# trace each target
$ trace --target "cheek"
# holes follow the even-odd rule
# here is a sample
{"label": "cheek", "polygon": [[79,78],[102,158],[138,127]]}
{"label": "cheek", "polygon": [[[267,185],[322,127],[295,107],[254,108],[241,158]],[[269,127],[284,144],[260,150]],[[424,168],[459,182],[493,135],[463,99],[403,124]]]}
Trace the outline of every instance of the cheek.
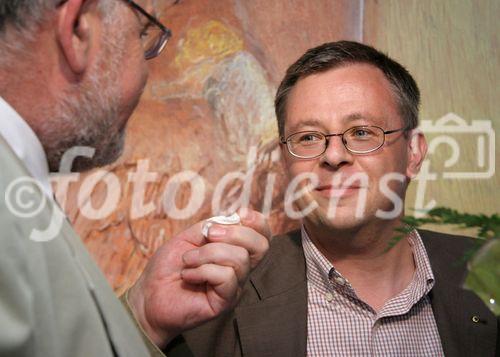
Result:
{"label": "cheek", "polygon": [[139,87],[141,94],[144,89],[147,83],[149,75],[147,64],[143,63],[140,68],[142,68],[141,69],[138,75],[138,89]]}
{"label": "cheek", "polygon": [[145,86],[147,82],[148,74],[147,67],[143,61],[139,62],[132,63],[128,66],[128,70],[123,77],[122,83],[122,87],[124,92],[124,97],[127,101],[131,101],[133,102],[139,99]]}
{"label": "cheek", "polygon": [[[391,159],[387,158],[383,160],[374,160],[370,162],[363,162],[362,171],[367,174],[369,182],[369,194],[372,200],[377,202],[381,199],[386,200],[387,194],[388,191],[396,193],[398,196],[402,197],[404,193],[405,183],[399,180],[401,174],[402,175],[406,176],[405,163],[404,158],[400,157]],[[395,173],[399,175],[392,175]]]}
{"label": "cheek", "polygon": [[371,156],[368,156],[359,162],[362,167],[368,175],[374,178],[382,178],[384,175],[393,173],[406,174],[408,159],[404,146],[395,146],[387,150],[382,150]]}
{"label": "cheek", "polygon": [[[125,57],[126,65],[123,71],[127,72],[128,82],[132,90],[138,91],[142,91],[147,81],[148,75],[148,68],[146,60],[144,57],[144,49],[141,42],[138,38],[134,38],[127,54],[126,59]],[[125,85],[128,83],[126,81]]]}
{"label": "cheek", "polygon": [[285,166],[287,167],[287,170],[290,181],[291,180],[298,176],[298,175],[306,173],[314,173],[314,167],[315,165],[313,161],[301,160],[296,160],[290,159],[292,160],[286,160]]}
{"label": "cheek", "polygon": [[359,162],[360,171],[366,175],[368,179],[369,191],[374,193],[380,191],[380,183],[384,178],[385,176],[395,172],[402,173],[398,167],[400,165],[386,159],[382,160],[378,160],[378,157],[369,159],[367,156],[366,160]]}

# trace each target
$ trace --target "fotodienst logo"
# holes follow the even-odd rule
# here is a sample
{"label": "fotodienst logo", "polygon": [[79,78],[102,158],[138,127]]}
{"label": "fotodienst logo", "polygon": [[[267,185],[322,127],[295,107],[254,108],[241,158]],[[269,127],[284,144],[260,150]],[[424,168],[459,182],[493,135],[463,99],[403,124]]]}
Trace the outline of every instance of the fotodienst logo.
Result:
{"label": "fotodienst logo", "polygon": [[[124,184],[129,185],[130,206],[129,219],[141,219],[161,208],[169,220],[186,220],[196,215],[205,203],[210,202],[212,215],[228,215],[243,207],[249,207],[253,187],[257,184],[255,174],[257,165],[263,160],[258,153],[258,147],[249,148],[245,169],[225,173],[216,183],[210,183],[198,173],[190,170],[173,173],[161,189],[161,199],[146,202],[147,185],[158,182],[159,173],[151,169],[149,159],[140,160],[121,179],[111,170],[97,169],[84,176],[71,170],[74,160],[79,157],[92,158],[96,150],[88,147],[74,147],[66,152],[61,161],[59,172],[51,177],[58,202],[62,208],[66,207],[71,184],[78,183],[76,202],[79,215],[89,220],[103,220],[117,210],[124,191]],[[427,182],[439,180],[486,180],[495,175],[495,134],[490,120],[473,120],[469,122],[453,113],[449,113],[435,121],[424,120],[418,129],[425,134],[428,144],[428,152],[417,177],[413,178],[416,182],[415,215],[423,215],[438,204],[435,200],[426,196]],[[15,216],[22,219],[33,219],[52,206],[50,222],[44,227],[33,229],[29,238],[38,242],[50,241],[59,234],[65,219],[63,211],[52,198],[47,196],[39,182],[31,177],[19,177],[7,186],[4,196],[7,208]],[[320,181],[314,173],[308,172],[292,178],[286,187],[276,187],[276,172],[268,171],[260,207],[265,217],[270,215],[275,190],[282,192],[284,197],[283,206],[286,216],[291,219],[302,219],[318,208],[318,203],[310,199],[307,206],[298,208],[297,203],[312,192]],[[388,172],[378,179],[378,191],[391,201],[393,209],[389,211],[377,210],[377,217],[384,219],[393,219],[402,213],[404,206],[403,198],[392,189],[405,184],[406,176],[396,172]],[[345,178],[340,170],[331,174],[331,186],[340,191],[354,184],[359,187],[354,214],[357,219],[364,215],[368,198],[367,191],[373,183],[367,173],[361,172]],[[106,186],[105,196],[97,208],[89,198],[99,184]],[[334,218],[341,195],[332,195],[328,207],[328,216]],[[234,182],[239,182],[239,194],[231,198],[229,207],[224,206],[223,202],[227,203],[227,191],[234,191]],[[281,150],[277,147],[266,159],[274,164],[280,160]],[[182,207],[178,205],[176,198],[182,192],[187,197]]]}

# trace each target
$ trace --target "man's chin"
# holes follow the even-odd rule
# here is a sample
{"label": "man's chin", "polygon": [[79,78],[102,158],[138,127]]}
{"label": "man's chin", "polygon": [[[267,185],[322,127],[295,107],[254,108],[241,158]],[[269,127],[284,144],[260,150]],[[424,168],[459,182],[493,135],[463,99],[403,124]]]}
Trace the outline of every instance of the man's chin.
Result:
{"label": "man's chin", "polygon": [[124,132],[116,140],[110,143],[105,147],[100,150],[96,150],[95,156],[91,159],[87,159],[83,158],[81,166],[75,166],[75,171],[80,172],[87,171],[96,168],[105,166],[110,165],[116,162],[121,156],[124,150],[125,137]]}
{"label": "man's chin", "polygon": [[342,230],[342,231],[355,229],[363,225],[365,221],[365,217],[356,215],[355,209],[339,209],[333,214],[321,209],[319,207],[305,219],[318,226],[333,230]]}
{"label": "man's chin", "polygon": [[338,199],[334,201],[330,198],[315,195],[309,197],[310,202],[314,201],[316,208],[305,217],[304,219],[319,227],[323,227],[327,229],[338,230],[350,230],[355,229],[363,224],[367,221],[366,213],[363,206],[358,207],[357,197],[354,195]]}
{"label": "man's chin", "polygon": [[83,172],[91,170],[95,168],[106,166],[112,164],[118,160],[124,151],[125,137],[125,127],[119,133],[105,143],[89,144],[76,144],[59,153],[56,158],[49,158],[49,168],[52,173],[60,173],[61,165],[61,161],[67,151],[77,147],[95,149],[94,155],[90,158],[83,156],[78,156],[74,158],[71,167],[71,172]]}

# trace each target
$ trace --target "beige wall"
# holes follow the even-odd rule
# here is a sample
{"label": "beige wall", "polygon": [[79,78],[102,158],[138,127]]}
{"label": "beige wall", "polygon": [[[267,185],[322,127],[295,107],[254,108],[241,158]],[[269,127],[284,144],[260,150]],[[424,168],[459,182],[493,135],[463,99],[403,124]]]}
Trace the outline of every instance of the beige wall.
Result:
{"label": "beige wall", "polygon": [[[406,66],[418,81],[422,94],[421,118],[435,121],[448,113],[453,113],[468,121],[485,119],[490,120],[494,130],[500,127],[500,80],[499,27],[500,2],[492,0],[473,1],[469,0],[441,1],[425,0],[421,1],[375,0],[365,0],[364,5],[364,18],[363,41],[383,50]],[[486,171],[487,157],[483,168],[477,166],[477,137],[482,134],[469,132],[460,134],[452,134],[460,143],[460,153],[458,163],[446,168],[443,163],[452,155],[452,149],[446,144],[438,146],[435,155],[429,154],[431,172],[436,173],[438,180],[428,183],[424,203],[434,199],[438,204],[473,213],[499,213],[500,203],[500,175],[496,174],[486,179],[473,179],[443,178],[445,172]],[[414,182],[409,193],[407,207],[412,208],[415,202],[418,182]],[[497,142],[494,166],[499,162],[500,154]],[[429,134],[429,141],[437,137]],[[486,145],[488,140],[484,137]]]}

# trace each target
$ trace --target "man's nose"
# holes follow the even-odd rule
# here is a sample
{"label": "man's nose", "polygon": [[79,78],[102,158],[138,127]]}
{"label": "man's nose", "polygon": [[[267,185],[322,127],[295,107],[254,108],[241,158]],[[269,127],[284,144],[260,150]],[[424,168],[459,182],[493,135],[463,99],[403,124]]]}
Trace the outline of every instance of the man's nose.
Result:
{"label": "man's nose", "polygon": [[323,164],[336,168],[352,162],[353,156],[351,152],[346,148],[343,142],[342,136],[332,136],[328,138],[326,150],[321,158]]}

